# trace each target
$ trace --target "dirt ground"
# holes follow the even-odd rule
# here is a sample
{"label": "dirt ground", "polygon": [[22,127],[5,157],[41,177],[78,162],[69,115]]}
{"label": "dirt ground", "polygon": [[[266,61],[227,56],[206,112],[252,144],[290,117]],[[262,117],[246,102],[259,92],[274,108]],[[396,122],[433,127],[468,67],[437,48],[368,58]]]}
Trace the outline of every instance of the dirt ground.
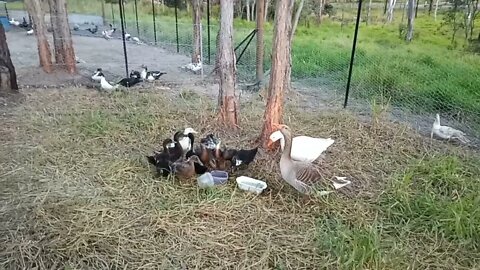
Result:
{"label": "dirt ground", "polygon": [[[108,40],[102,38],[79,35],[73,35],[75,53],[81,62],[77,64],[79,74],[74,76],[62,73],[46,74],[37,67],[39,63],[35,36],[28,36],[22,28],[13,28],[7,34],[7,39],[13,62],[16,68],[19,84],[23,87],[60,87],[68,85],[81,85],[93,87],[99,87],[98,83],[93,82],[90,77],[97,68],[102,68],[108,81],[117,81],[126,76],[122,42],[119,38]],[[145,45],[140,45],[127,41],[127,50],[129,70],[141,70],[141,65],[145,64],[151,70],[158,70],[167,72],[156,85],[177,85],[180,89],[185,87],[202,92],[216,95],[218,86],[204,83],[206,77],[211,70],[209,66],[205,66],[204,76],[180,68],[190,62],[190,58],[184,55],[174,54],[162,48]],[[53,45],[52,36],[49,35],[51,45]],[[153,84],[145,84],[144,87],[149,87]]]}

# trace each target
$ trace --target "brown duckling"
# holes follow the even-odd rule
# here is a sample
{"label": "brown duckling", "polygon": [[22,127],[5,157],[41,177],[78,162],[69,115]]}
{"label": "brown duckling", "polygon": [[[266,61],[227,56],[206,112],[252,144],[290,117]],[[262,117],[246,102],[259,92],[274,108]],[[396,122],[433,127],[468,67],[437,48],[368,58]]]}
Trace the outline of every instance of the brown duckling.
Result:
{"label": "brown duckling", "polygon": [[180,160],[175,162],[170,165],[171,170],[173,173],[181,178],[190,178],[194,176],[196,174],[195,165],[194,163],[198,163],[203,166],[203,164],[199,158],[198,156],[194,155],[185,160]]}

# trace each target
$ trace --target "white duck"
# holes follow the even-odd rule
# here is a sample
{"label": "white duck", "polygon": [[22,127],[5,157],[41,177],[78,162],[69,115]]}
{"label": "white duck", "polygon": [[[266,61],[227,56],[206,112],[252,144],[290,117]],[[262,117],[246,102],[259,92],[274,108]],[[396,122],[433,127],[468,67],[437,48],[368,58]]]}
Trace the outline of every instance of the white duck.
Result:
{"label": "white duck", "polygon": [[[319,171],[310,163],[300,162],[292,160],[291,156],[292,144],[292,137],[290,128],[285,125],[278,125],[278,127],[285,139],[285,146],[280,161],[280,169],[282,178],[298,191],[304,194],[311,194],[315,189],[316,184],[322,180],[322,177]],[[330,190],[324,190],[319,192],[319,195],[325,195],[348,185],[352,183],[343,177],[336,177],[336,180],[330,180],[328,184]]]}
{"label": "white duck", "polygon": [[102,89],[107,90],[113,90],[119,87],[119,85],[118,84],[114,85],[111,85],[105,78],[103,74],[98,75],[100,78],[100,84]]}
{"label": "white duck", "polygon": [[33,27],[32,29],[31,29],[26,32],[28,36],[29,35],[33,35],[34,33]]}
{"label": "white duck", "polygon": [[[297,136],[293,138],[291,154],[292,159],[297,161],[306,162],[310,163],[314,161],[329,147],[334,143],[334,140],[330,138],[325,139],[323,138],[317,138],[306,136]],[[285,145],[285,139],[283,135],[279,129],[270,135],[270,140],[274,142],[280,140],[281,149],[283,152]]]}
{"label": "white duck", "polygon": [[188,69],[194,72],[196,72],[202,69],[202,63],[200,57],[200,55],[198,55],[197,58],[197,62],[196,64],[192,63],[186,64],[188,65],[183,66],[184,69]]}
{"label": "white duck", "polygon": [[13,18],[8,22],[12,25],[19,26],[20,24],[20,22],[19,21],[15,21],[15,19]]}
{"label": "white duck", "polygon": [[436,118],[433,124],[431,132],[431,137],[432,139],[434,134],[440,138],[449,140],[452,139],[457,139],[461,142],[463,143],[467,143],[470,141],[465,137],[465,133],[459,130],[446,126],[442,126],[440,123],[440,117],[438,113],[437,112],[436,117]]}

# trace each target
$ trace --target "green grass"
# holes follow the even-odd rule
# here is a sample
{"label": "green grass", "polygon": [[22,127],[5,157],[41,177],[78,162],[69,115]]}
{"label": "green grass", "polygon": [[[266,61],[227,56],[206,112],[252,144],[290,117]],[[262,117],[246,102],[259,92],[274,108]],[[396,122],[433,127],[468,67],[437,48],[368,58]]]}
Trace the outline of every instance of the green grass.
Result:
{"label": "green grass", "polygon": [[[357,98],[368,100],[380,95],[390,98],[392,105],[401,107],[420,113],[439,113],[456,117],[458,121],[467,122],[480,133],[480,76],[478,72],[480,60],[480,56],[465,51],[466,45],[459,31],[456,47],[451,45],[451,32],[448,26],[441,26],[443,16],[440,12],[436,22],[421,10],[415,21],[415,39],[408,45],[399,35],[399,25],[405,23],[400,11],[396,11],[395,20],[391,25],[382,23],[383,16],[380,9],[372,9],[372,25],[361,24],[353,73],[351,95]],[[296,80],[308,79],[323,88],[341,92],[345,90],[352,43],[355,12],[355,6],[350,4],[342,5],[337,3],[335,18],[327,19],[317,28],[308,16],[300,21],[292,47],[292,75]],[[174,9],[166,7],[157,7],[157,41],[176,52],[177,39],[175,31]],[[192,29],[190,16],[186,10],[179,10],[179,53],[190,54],[192,47]],[[140,37],[149,41],[154,41],[151,5],[149,1],[139,1],[138,9],[140,24]],[[243,80],[251,80],[255,77],[254,67],[256,62],[254,39],[240,60],[238,68],[239,78]],[[87,6],[83,0],[68,0],[69,10],[73,12],[101,15],[100,2],[91,0]],[[239,44],[255,27],[255,23],[235,18],[235,45]],[[126,6],[127,30],[136,35],[135,16],[133,2],[129,1]],[[266,46],[265,67],[270,66],[270,57],[273,28],[271,22],[266,25],[265,38]],[[213,16],[211,30],[211,62],[215,57],[215,39],[218,28],[217,18]],[[203,18],[203,49],[204,59],[208,58],[206,19]],[[111,7],[116,15],[115,20],[118,24],[118,6],[106,4],[106,18],[112,20]],[[17,2],[9,3],[11,8],[24,7]],[[214,14],[218,16],[218,8],[214,7]],[[480,25],[480,15],[476,24]],[[244,49],[245,43],[237,53]],[[338,22],[343,17],[344,23]],[[479,35],[476,29],[474,36]]]}

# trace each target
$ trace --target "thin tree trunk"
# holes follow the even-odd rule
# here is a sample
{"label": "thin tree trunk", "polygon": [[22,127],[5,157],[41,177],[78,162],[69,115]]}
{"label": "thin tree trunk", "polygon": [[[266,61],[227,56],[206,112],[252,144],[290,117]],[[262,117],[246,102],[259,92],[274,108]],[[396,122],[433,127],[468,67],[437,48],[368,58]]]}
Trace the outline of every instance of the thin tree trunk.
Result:
{"label": "thin tree trunk", "polygon": [[41,6],[41,3],[37,0],[25,0],[25,4],[27,8],[28,12],[32,17],[33,21],[33,28],[36,36],[40,65],[46,73],[50,73],[53,71],[53,67],[51,54],[50,47],[46,34],[46,30],[44,16],[44,12]]}
{"label": "thin tree trunk", "polygon": [[317,16],[317,25],[321,24],[323,15],[324,1],[326,0],[319,0],[319,7],[317,13],[318,11]]}
{"label": "thin tree trunk", "polygon": [[433,0],[430,0],[429,3],[428,15],[430,16],[433,9]]}
{"label": "thin tree trunk", "polygon": [[366,24],[369,25],[370,23],[371,18],[371,14],[372,0],[369,0],[369,2],[367,12]]}
{"label": "thin tree trunk", "polygon": [[264,63],[264,39],[265,11],[265,0],[257,0],[257,11],[256,15],[257,33],[256,56],[256,79],[258,83],[263,80],[264,73],[263,69],[264,69],[263,61]]}
{"label": "thin tree trunk", "polygon": [[434,17],[435,22],[437,19],[437,13],[439,4],[439,0],[436,0],[435,4]]}
{"label": "thin tree trunk", "polygon": [[103,25],[106,25],[106,19],[105,8],[105,4],[104,0],[100,0],[101,4],[101,8],[102,20]]}
{"label": "thin tree trunk", "polygon": [[68,73],[72,74],[76,72],[76,63],[75,56],[69,23],[68,18],[67,9],[65,0],[49,0],[50,12],[50,16],[51,22],[53,29],[53,37],[55,52],[56,65],[61,68],[66,70]]}
{"label": "thin tree trunk", "polygon": [[199,0],[192,0],[193,20],[193,46],[192,59],[192,63],[195,64],[199,63],[201,59],[201,42],[202,42],[200,33],[201,29],[201,1]]}
{"label": "thin tree trunk", "polygon": [[304,3],[305,0],[300,0],[299,6],[298,7],[295,13],[293,24],[292,31],[292,39],[293,39],[298,23],[301,16],[301,13],[303,9]]}
{"label": "thin tree trunk", "polygon": [[236,68],[235,61],[235,55],[233,47],[233,20],[234,8],[233,1],[229,0],[220,0],[220,42],[218,51],[220,55],[220,66],[219,71],[220,75],[219,92],[219,113],[223,123],[233,128],[238,128],[238,101],[235,95]]}
{"label": "thin tree trunk", "polygon": [[396,2],[396,0],[389,0],[389,4],[387,10],[387,22],[390,23],[393,21],[393,15]]}
{"label": "thin tree trunk", "polygon": [[415,6],[415,18],[417,18],[418,12],[419,1],[417,0]]}
{"label": "thin tree trunk", "polygon": [[265,15],[265,21],[267,21],[268,17],[268,9],[270,5],[270,0],[265,0],[265,13],[264,11]]}
{"label": "thin tree trunk", "polygon": [[293,6],[294,0],[277,0],[275,14],[275,24],[272,55],[272,65],[269,85],[268,90],[268,98],[264,116],[264,123],[260,139],[261,139],[264,148],[268,148],[269,135],[273,132],[274,124],[281,124],[283,121],[283,113],[284,93],[289,90],[290,85],[291,67],[291,23]]}
{"label": "thin tree trunk", "polygon": [[7,42],[4,28],[2,24],[0,24],[0,94],[7,93],[13,93],[18,92],[18,86],[16,76],[16,72],[12,62]]}
{"label": "thin tree trunk", "polygon": [[249,21],[250,21],[250,0],[246,0],[246,20]]}
{"label": "thin tree trunk", "polygon": [[254,0],[253,1],[251,5],[251,9],[250,7],[251,14],[250,17],[252,21],[253,21],[255,17],[256,5],[256,1]]}
{"label": "thin tree trunk", "polygon": [[414,21],[415,9],[414,11],[415,0],[408,0],[407,19],[407,28],[406,41],[410,43],[413,38],[414,25]]}

